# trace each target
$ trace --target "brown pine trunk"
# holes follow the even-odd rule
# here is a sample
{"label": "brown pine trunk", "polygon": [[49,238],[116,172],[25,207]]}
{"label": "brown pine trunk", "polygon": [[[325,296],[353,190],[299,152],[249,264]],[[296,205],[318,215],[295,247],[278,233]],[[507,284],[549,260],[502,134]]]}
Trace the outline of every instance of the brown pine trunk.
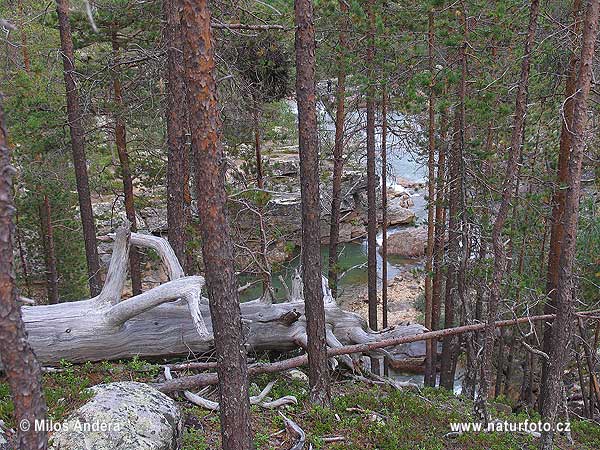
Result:
{"label": "brown pine trunk", "polygon": [[368,313],[369,327],[376,332],[378,328],[377,305],[378,301],[377,296],[377,244],[376,240],[377,230],[376,178],[375,157],[375,91],[374,87],[375,77],[374,59],[375,47],[375,31],[374,0],[368,0],[368,14],[369,26],[367,34],[368,41],[367,46],[366,64],[369,75],[368,80],[366,107],[366,116],[367,181],[368,213],[367,240],[368,252],[367,256],[368,274]]}
{"label": "brown pine trunk", "polygon": [[39,205],[39,210],[41,230],[44,253],[47,293],[49,305],[59,303],[57,266],[52,222],[51,207],[48,196],[44,194],[43,202]]}
{"label": "brown pine trunk", "polygon": [[[445,199],[446,155],[447,119],[447,113],[444,109],[441,114],[441,144],[439,147],[437,176],[436,184],[435,227],[434,244],[433,267],[432,300],[431,325],[433,330],[439,329],[441,302],[442,278],[444,260],[445,242]],[[431,343],[431,370],[428,377],[425,380],[426,385],[435,387],[437,375],[437,359],[438,341],[432,338]]]}
{"label": "brown pine trunk", "polygon": [[384,86],[382,93],[382,124],[381,147],[381,162],[382,208],[382,246],[381,250],[382,262],[382,328],[388,328],[388,298],[387,245],[387,93]]}
{"label": "brown pine trunk", "polygon": [[82,121],[82,112],[79,101],[74,63],[74,52],[69,19],[69,0],[56,0],[57,8],[66,91],[67,109],[77,189],[86,255],[90,292],[93,297],[99,294],[101,287],[99,263],[96,240],[96,230],[92,208],[84,143],[85,138]]}
{"label": "brown pine trunk", "polygon": [[[113,83],[114,97],[116,109],[115,118],[115,142],[121,167],[125,208],[126,216],[131,225],[131,232],[137,231],[133,186],[126,144],[126,129],[124,121],[122,117],[123,101],[119,70],[119,66],[115,64],[113,71]],[[139,253],[135,247],[130,249],[129,257],[130,265],[130,274],[131,278],[133,295],[138,295],[142,293],[142,288]],[[116,31],[113,31],[111,37],[114,61],[116,61],[119,55],[119,45]]]}
{"label": "brown pine trunk", "polygon": [[246,450],[253,447],[250,419],[246,357],[243,338],[241,317],[233,259],[233,247],[226,215],[225,166],[225,157],[221,141],[221,121],[218,110],[214,52],[211,29],[211,15],[206,0],[182,0],[181,5],[182,32],[189,117],[192,139],[192,149],[195,160],[195,176],[202,243],[202,248],[218,365],[217,370],[220,380],[220,410],[222,445],[224,450]]}
{"label": "brown pine trunk", "polygon": [[[428,225],[428,233],[425,270],[426,274],[425,283],[425,326],[432,331],[432,279],[434,236],[435,181],[435,115],[434,66],[433,48],[434,46],[434,11],[430,10],[428,16],[428,55],[429,71],[431,79],[430,86],[428,112],[429,116],[428,131]],[[426,349],[425,370],[425,378],[429,384],[434,377],[435,369],[432,363],[433,344],[432,341],[427,341]]]}
{"label": "brown pine trunk", "polygon": [[494,329],[492,325],[497,317],[501,294],[501,287],[506,265],[506,257],[502,237],[502,232],[507,218],[510,205],[515,186],[515,181],[523,137],[525,116],[527,112],[527,96],[530,66],[531,52],[534,42],[539,12],[539,0],[531,0],[528,30],[524,44],[524,54],[521,64],[521,72],[515,102],[515,111],[513,119],[511,139],[505,175],[502,188],[502,199],[492,229],[492,244],[494,256],[494,262],[487,316],[487,324],[483,336],[483,348],[480,372],[480,382],[476,407],[477,412],[487,425],[490,419],[486,404],[491,384],[492,374],[492,362],[494,346]]}
{"label": "brown pine trunk", "polygon": [[[454,127],[454,139],[451,146],[451,156],[448,166],[449,183],[448,240],[448,260],[445,286],[444,307],[444,328],[450,328],[455,326],[455,315],[457,292],[457,278],[460,262],[460,247],[461,235],[459,211],[462,181],[459,167],[463,152],[462,137],[464,110],[460,106],[456,111]],[[445,337],[443,341],[440,369],[440,386],[452,391],[454,386],[453,367],[453,357],[455,341],[455,337]]]}
{"label": "brown pine trunk", "polygon": [[191,272],[191,259],[189,254],[186,250],[186,245],[191,218],[190,213],[189,177],[190,173],[189,148],[186,138],[186,131],[188,127],[188,118],[185,91],[181,28],[177,0],[163,0],[163,14],[166,21],[163,32],[163,37],[167,47],[167,90],[166,103],[167,143],[168,156],[167,171],[167,208],[168,240],[187,274]]}
{"label": "brown pine trunk", "polygon": [[[587,105],[592,77],[592,69],[600,15],[600,0],[589,0],[584,25],[579,71],[573,107],[573,118],[570,130],[572,142],[567,175],[568,184],[565,194],[565,208],[562,216],[563,226],[563,236],[558,267],[558,282],[556,288],[556,318],[552,326],[551,342],[547,372],[541,395],[545,398],[542,411],[542,421],[555,425],[558,407],[561,400],[563,370],[569,360],[570,343],[572,332],[572,320],[574,305],[574,289],[573,268],[576,250],[576,242],[579,213],[582,163],[585,146],[585,132],[588,120]],[[543,432],[540,445],[544,449],[552,449],[553,432]]]}
{"label": "brown pine trunk", "polygon": [[323,298],[320,251],[320,238],[319,158],[316,111],[315,67],[315,32],[313,20],[313,5],[311,0],[295,0],[295,21],[296,27],[295,42],[297,74],[296,79],[296,90],[298,113],[301,190],[302,210],[302,252],[301,256],[304,300],[306,307],[309,368],[310,401],[319,405],[328,405],[331,400],[330,384],[327,361],[327,350],[325,332],[325,316]]}
{"label": "brown pine trunk", "polygon": [[[558,280],[558,266],[561,248],[563,232],[563,223],[562,218],[565,206],[565,191],[563,187],[567,184],[568,162],[571,149],[572,137],[570,131],[573,119],[574,96],[577,83],[577,70],[580,56],[577,50],[574,50],[569,61],[568,72],[565,90],[565,101],[559,147],[558,164],[558,172],[555,190],[552,200],[553,204],[550,234],[550,238],[546,284],[546,290],[548,297],[543,312],[552,314],[556,313],[556,291]],[[572,29],[573,35],[578,35],[580,27],[581,0],[575,0],[573,4],[573,22]],[[543,340],[543,351],[548,354],[551,349],[551,324],[544,324],[544,335],[549,338]],[[546,378],[548,369],[546,359],[542,363],[542,384]],[[540,396],[540,410],[541,410],[544,397]]]}
{"label": "brown pine trunk", "polygon": [[41,370],[33,352],[28,343],[20,309],[16,301],[16,287],[13,268],[13,249],[12,242],[14,231],[14,209],[12,177],[15,171],[11,164],[6,131],[4,124],[4,115],[0,98],[0,174],[0,242],[0,345],[2,349],[2,365],[11,391],[14,408],[14,419],[17,424],[32,424],[30,428],[23,432],[22,426],[17,428],[17,434],[12,447],[22,449],[47,449],[47,438],[44,432],[36,431],[33,425],[36,420],[44,420],[46,408],[41,385]]}
{"label": "brown pine trunk", "polygon": [[[458,12],[459,22],[463,37],[458,56],[461,69],[461,74],[458,91],[459,105],[456,109],[454,127],[454,137],[451,148],[451,157],[449,163],[449,209],[448,234],[449,238],[448,255],[448,264],[445,289],[444,314],[444,322],[446,328],[455,326],[455,314],[460,302],[463,286],[463,256],[465,244],[463,221],[463,191],[464,187],[463,170],[463,157],[465,137],[465,110],[467,63],[466,49],[467,45],[466,9],[463,1]],[[450,337],[443,340],[440,374],[440,386],[450,390],[454,389],[454,377],[458,345],[455,338]]]}
{"label": "brown pine trunk", "polygon": [[336,100],[335,135],[333,155],[334,163],[332,185],[332,197],[330,223],[328,271],[329,286],[332,292],[333,297],[337,299],[338,253],[340,212],[341,200],[341,184],[343,169],[344,130],[345,114],[345,101],[346,91],[345,87],[346,69],[345,55],[348,45],[347,39],[348,19],[348,6],[345,0],[339,2],[341,18],[339,38],[338,75],[338,81],[336,91]]}

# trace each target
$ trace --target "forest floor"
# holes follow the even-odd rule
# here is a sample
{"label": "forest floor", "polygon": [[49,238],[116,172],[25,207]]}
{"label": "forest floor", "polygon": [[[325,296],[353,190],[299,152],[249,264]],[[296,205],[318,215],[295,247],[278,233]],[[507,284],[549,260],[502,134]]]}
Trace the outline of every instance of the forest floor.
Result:
{"label": "forest floor", "polygon": [[[440,449],[537,449],[537,439],[530,435],[505,432],[467,432],[451,438],[451,424],[473,421],[471,402],[445,391],[428,388],[395,390],[382,386],[371,386],[352,379],[335,379],[333,386],[333,404],[330,409],[312,405],[308,400],[306,380],[302,377],[290,378],[279,374],[277,383],[270,394],[274,398],[286,395],[296,395],[298,403],[283,410],[265,410],[254,406],[252,410],[252,422],[257,450],[288,449],[293,445],[285,431],[280,411],[305,430],[307,442],[305,449],[311,444],[316,449],[358,450],[373,449],[385,450]],[[48,373],[44,375],[44,389],[49,409],[48,417],[54,421],[61,421],[89,398],[88,387],[97,384],[116,381],[154,381],[161,371],[161,366],[135,359],[125,362],[76,365],[64,364],[61,373]],[[218,449],[220,437],[218,412],[207,411],[181,400],[186,422],[183,450]],[[559,449],[600,449],[600,426],[587,421],[571,420],[572,434],[576,444],[569,445],[563,435],[557,438]],[[540,420],[536,412],[523,410],[515,414],[506,404],[496,403],[491,408],[493,417],[513,423]],[[12,405],[7,384],[0,380],[0,418],[8,427],[12,426]],[[275,376],[262,376],[252,379],[251,392],[256,393]],[[212,389],[211,393],[202,395],[215,399],[217,389]],[[332,438],[341,439],[331,443]]]}

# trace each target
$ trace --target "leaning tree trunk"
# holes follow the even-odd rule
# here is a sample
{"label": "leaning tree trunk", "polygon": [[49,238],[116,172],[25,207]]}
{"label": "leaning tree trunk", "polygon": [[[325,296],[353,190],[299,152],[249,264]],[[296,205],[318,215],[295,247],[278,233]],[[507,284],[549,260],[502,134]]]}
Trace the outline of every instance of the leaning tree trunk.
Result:
{"label": "leaning tree trunk", "polygon": [[[91,299],[54,305],[22,306],[24,320],[31,344],[42,365],[57,365],[62,360],[78,363],[89,361],[116,360],[138,355],[143,358],[185,356],[191,354],[203,354],[214,350],[212,320],[207,299],[199,296],[205,280],[199,276],[186,276],[173,250],[165,239],[149,235],[130,233],[126,225],[117,231],[105,285],[100,295]],[[306,347],[307,339],[305,309],[302,291],[302,278],[297,274],[293,281],[291,297],[285,303],[269,304],[257,300],[240,304],[245,330],[245,338],[249,351],[253,353],[270,350],[288,351]],[[426,328],[417,324],[394,327],[382,332],[374,332],[367,327],[366,321],[356,314],[339,308],[332,297],[325,280],[323,284],[325,295],[325,318],[326,340],[329,347],[378,341],[395,337],[422,333]],[[127,262],[130,240],[133,245],[152,248],[159,254],[169,276],[169,281],[140,295],[121,301],[121,294],[127,274]],[[396,346],[388,351],[375,353],[397,361],[409,358],[424,358],[424,343]]]}
{"label": "leaning tree trunk", "polygon": [[[122,116],[123,111],[123,99],[119,65],[115,64],[113,71],[113,81],[114,99],[116,106],[114,131],[115,137],[115,142],[120,163],[126,216],[131,225],[131,231],[137,231],[133,184],[129,161],[129,156],[127,150],[125,123]],[[136,248],[130,250],[130,271],[133,295],[139,295],[142,291],[142,280],[140,266],[140,257]],[[116,30],[112,30],[111,39],[114,59],[116,64],[119,55],[119,44]]]}
{"label": "leaning tree trunk", "polygon": [[75,174],[84,239],[90,290],[92,296],[97,294],[100,290],[100,270],[96,239],[96,231],[91,201],[84,142],[85,138],[82,121],[82,111],[80,105],[75,73],[73,44],[69,19],[69,0],[56,0],[59,25],[66,91],[67,109]]}

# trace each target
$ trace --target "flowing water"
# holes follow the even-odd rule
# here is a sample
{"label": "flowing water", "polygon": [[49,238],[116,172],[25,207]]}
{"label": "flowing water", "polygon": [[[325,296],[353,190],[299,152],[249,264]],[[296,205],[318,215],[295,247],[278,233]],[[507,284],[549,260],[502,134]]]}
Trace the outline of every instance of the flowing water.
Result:
{"label": "flowing water", "polygon": [[[426,179],[426,168],[416,160],[415,153],[418,145],[414,136],[421,136],[421,131],[417,123],[406,119],[402,114],[392,113],[387,117],[391,131],[388,135],[387,151],[388,155],[387,187],[393,187],[399,178],[415,183],[423,183]],[[344,291],[352,292],[357,286],[367,286],[367,246],[366,239],[361,242],[341,244],[339,257],[340,273],[346,272],[339,282],[340,295],[344,296]],[[299,263],[299,255],[295,255],[293,259],[285,263],[280,271],[273,274],[273,286],[277,300],[285,299],[285,291],[280,280],[280,275],[290,286],[290,281]],[[414,266],[418,263],[414,260],[389,256],[387,266],[388,280],[392,280],[401,271]],[[410,191],[414,205],[411,209],[415,212],[417,223],[423,223],[426,219],[426,201],[424,197],[424,189]],[[243,302],[262,296],[262,288],[261,283],[257,283],[242,293],[241,298]],[[321,107],[321,132],[334,136],[334,123]],[[327,246],[323,245],[321,250],[323,273],[327,272],[328,250]],[[376,141],[377,167],[381,174],[381,164],[379,159],[381,138],[377,129]],[[364,118],[355,113],[346,118],[348,122],[362,123]],[[377,268],[380,279],[382,271],[382,256],[377,252]],[[249,276],[240,276],[240,285],[256,280]],[[402,227],[389,227],[388,236],[396,231]],[[382,234],[380,230],[377,241],[381,246]],[[295,103],[291,102],[290,109],[295,113]]]}

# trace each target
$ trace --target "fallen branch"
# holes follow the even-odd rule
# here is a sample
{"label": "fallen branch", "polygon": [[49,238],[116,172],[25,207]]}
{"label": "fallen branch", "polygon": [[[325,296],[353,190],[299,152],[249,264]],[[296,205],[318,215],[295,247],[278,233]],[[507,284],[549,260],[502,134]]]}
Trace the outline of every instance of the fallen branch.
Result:
{"label": "fallen branch", "polygon": [[288,450],[299,450],[303,449],[305,443],[306,437],[304,430],[298,425],[293,421],[281,413],[280,414],[283,419],[286,430],[293,440],[295,439],[296,443]]}
{"label": "fallen branch", "polygon": [[[481,330],[485,328],[486,323],[481,323],[427,332],[419,334],[360,344],[350,345],[328,349],[328,357],[332,357],[357,353],[364,353],[383,348],[416,342],[442,338]],[[156,388],[165,393],[191,389],[218,383],[217,373],[205,373],[180,378],[167,382],[154,384]],[[305,354],[300,356],[277,362],[260,364],[250,367],[248,372],[250,376],[267,373],[274,373],[302,366],[308,364],[308,356]],[[500,328],[529,322],[548,321],[555,319],[554,313],[545,315],[531,316],[508,320],[496,321],[493,327]],[[581,316],[598,312],[598,309],[593,311],[580,312],[576,314]]]}

